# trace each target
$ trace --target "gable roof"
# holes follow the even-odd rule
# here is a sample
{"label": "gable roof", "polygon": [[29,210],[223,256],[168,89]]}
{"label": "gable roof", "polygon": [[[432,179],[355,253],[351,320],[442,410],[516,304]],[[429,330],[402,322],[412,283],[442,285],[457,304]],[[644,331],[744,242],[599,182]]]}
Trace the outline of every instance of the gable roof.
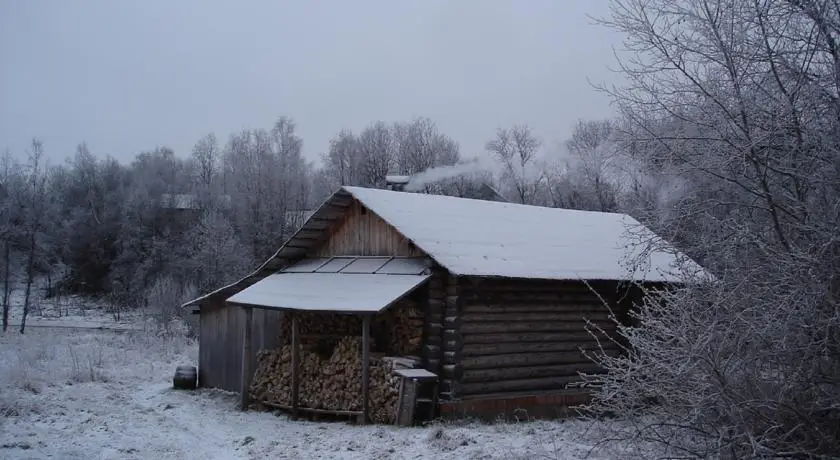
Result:
{"label": "gable roof", "polygon": [[193,305],[211,296],[231,295],[253,284],[303,256],[327,239],[331,226],[341,218],[355,199],[390,225],[453,275],[561,280],[625,280],[655,282],[681,282],[686,280],[677,265],[695,275],[712,276],[627,214],[560,209],[446,196],[353,187],[341,188],[322,204],[295,234],[267,261],[255,271],[241,280],[184,304]]}
{"label": "gable roof", "polygon": [[[562,280],[628,280],[658,282],[675,282],[683,280],[677,266],[681,254],[633,218],[625,214],[570,210],[445,196],[386,191],[355,187],[344,187],[346,191],[402,234],[428,255],[454,275]],[[659,247],[651,250],[644,244],[651,240],[659,240]],[[689,261],[695,269],[703,270]]]}

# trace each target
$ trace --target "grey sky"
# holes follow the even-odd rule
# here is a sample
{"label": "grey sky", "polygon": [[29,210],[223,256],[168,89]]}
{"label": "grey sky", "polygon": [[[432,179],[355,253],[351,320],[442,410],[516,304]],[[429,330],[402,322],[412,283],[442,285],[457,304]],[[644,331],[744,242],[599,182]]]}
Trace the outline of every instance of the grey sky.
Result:
{"label": "grey sky", "polygon": [[127,161],[140,151],[166,144],[185,157],[198,137],[214,131],[221,141],[242,128],[270,127],[279,114],[295,118],[307,157],[314,158],[326,150],[330,138],[343,127],[358,131],[373,120],[396,121],[427,115],[459,143],[465,156],[480,152],[497,127],[526,122],[550,145],[567,137],[576,118],[604,118],[612,113],[607,99],[586,81],[615,81],[612,49],[621,39],[585,16],[607,14],[607,0],[550,0],[294,1],[148,0],[142,1],[84,0],[28,1],[0,0],[0,146],[22,155],[32,135],[42,138],[53,162],[72,154],[77,142],[86,141],[93,152]]}

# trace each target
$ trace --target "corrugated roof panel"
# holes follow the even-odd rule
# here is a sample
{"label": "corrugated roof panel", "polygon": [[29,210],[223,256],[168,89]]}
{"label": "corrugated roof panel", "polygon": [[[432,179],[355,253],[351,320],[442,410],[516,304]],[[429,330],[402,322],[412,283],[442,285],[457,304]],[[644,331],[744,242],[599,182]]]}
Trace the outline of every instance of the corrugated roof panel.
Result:
{"label": "corrugated roof panel", "polygon": [[336,257],[331,260],[322,266],[317,269],[316,272],[321,273],[336,273],[340,271],[348,265],[355,260],[355,257]]}
{"label": "corrugated roof panel", "polygon": [[380,274],[384,274],[399,275],[406,274],[418,275],[424,273],[428,267],[426,260],[421,258],[394,258],[387,263],[375,273]]}
{"label": "corrugated roof panel", "polygon": [[362,273],[372,274],[382,267],[391,258],[387,257],[359,257],[341,270],[341,273],[349,273],[364,274]]}
{"label": "corrugated roof panel", "polygon": [[267,277],[234,295],[227,300],[232,303],[250,305],[264,308],[343,313],[375,313],[389,306],[418,287],[428,279],[430,275],[390,275],[327,273],[278,273]]}
{"label": "corrugated roof panel", "polygon": [[283,271],[292,273],[313,272],[320,267],[330,260],[329,258],[308,258],[300,261],[282,270]]}

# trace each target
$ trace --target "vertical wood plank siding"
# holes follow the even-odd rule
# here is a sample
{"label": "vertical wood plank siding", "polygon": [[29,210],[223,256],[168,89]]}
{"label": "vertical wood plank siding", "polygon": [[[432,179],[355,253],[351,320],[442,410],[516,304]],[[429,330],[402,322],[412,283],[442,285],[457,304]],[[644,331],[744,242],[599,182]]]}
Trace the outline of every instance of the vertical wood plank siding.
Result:
{"label": "vertical wood plank siding", "polygon": [[[605,330],[607,337],[599,337],[609,353],[618,353],[619,348],[607,338],[616,336],[616,327],[609,317],[609,308],[582,282],[568,282],[462,278],[458,288],[460,310],[452,309],[452,314],[460,313],[460,342],[454,356],[460,366],[451,371],[460,378],[457,387],[458,394],[464,398],[563,390],[570,383],[579,381],[578,372],[599,372],[600,370],[579,349],[595,350],[599,344],[586,329],[586,319]],[[617,313],[617,283],[597,283],[592,286]]]}
{"label": "vertical wood plank siding", "polygon": [[[244,328],[245,311],[241,308],[226,306],[221,299],[210,305],[201,306],[200,322],[199,373],[199,385],[203,387],[217,388],[237,392],[241,391],[242,347],[242,336]],[[251,343],[252,362],[256,363],[256,353],[263,349],[275,348],[279,342],[279,330],[283,312],[254,308]]]}
{"label": "vertical wood plank siding", "polygon": [[332,229],[329,238],[319,247],[311,251],[309,255],[317,257],[332,256],[422,256],[423,254],[389,224],[372,212],[363,207],[359,202],[353,202],[338,225]]}

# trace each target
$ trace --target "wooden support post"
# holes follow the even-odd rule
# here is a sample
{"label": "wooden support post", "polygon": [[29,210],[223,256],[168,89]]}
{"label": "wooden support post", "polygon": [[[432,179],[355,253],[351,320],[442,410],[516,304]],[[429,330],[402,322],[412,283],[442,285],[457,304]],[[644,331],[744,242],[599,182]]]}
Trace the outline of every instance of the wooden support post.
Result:
{"label": "wooden support post", "polygon": [[249,391],[252,374],[251,357],[252,353],[251,351],[253,310],[252,307],[244,307],[245,318],[243,338],[241,370],[241,411],[247,411],[249,403]]}
{"label": "wooden support post", "polygon": [[297,314],[291,312],[291,332],[292,338],[291,343],[292,347],[291,366],[291,376],[292,380],[291,385],[291,402],[292,418],[296,420],[298,416],[299,394],[299,369],[300,365],[299,352],[299,343],[300,335],[298,329],[298,321]]}
{"label": "wooden support post", "polygon": [[363,318],[362,329],[362,400],[363,424],[367,424],[369,420],[369,377],[370,355],[370,345],[369,341],[371,316],[366,314]]}

